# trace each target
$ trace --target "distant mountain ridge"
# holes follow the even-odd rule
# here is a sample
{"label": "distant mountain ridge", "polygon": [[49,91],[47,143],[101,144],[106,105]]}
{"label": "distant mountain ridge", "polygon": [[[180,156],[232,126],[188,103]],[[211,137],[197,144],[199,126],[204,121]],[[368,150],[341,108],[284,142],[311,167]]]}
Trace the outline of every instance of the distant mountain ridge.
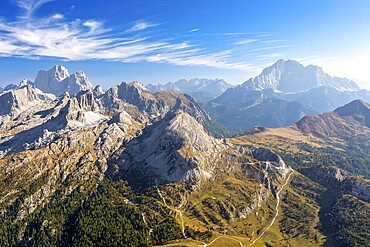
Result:
{"label": "distant mountain ridge", "polygon": [[[283,119],[293,119],[290,111],[283,112],[273,111],[278,107],[272,107],[268,100],[278,102],[282,106],[281,102],[299,102],[300,107],[292,112],[300,111],[307,115],[318,113],[330,112],[354,100],[359,99],[370,102],[370,91],[364,89],[360,89],[356,82],[345,78],[332,77],[325,73],[320,67],[311,65],[305,66],[294,60],[278,60],[277,62],[263,70],[260,75],[250,79],[238,86],[228,89],[222,94],[216,98],[204,104],[204,106],[212,117],[218,120],[222,124],[234,129],[237,127],[239,131],[243,131],[241,127],[245,125],[234,126],[245,117],[247,113],[254,116],[263,116],[263,112],[271,111],[271,118],[267,114],[264,122],[259,118],[248,118],[248,127],[252,127],[256,125],[260,125],[264,127],[282,127],[293,123],[299,120],[298,118],[288,122],[280,121]],[[258,108],[247,108],[248,105],[252,105],[251,102],[259,102]],[[302,109],[310,109],[309,112]],[[227,125],[232,123],[233,127]]]}
{"label": "distant mountain ridge", "polygon": [[242,84],[242,86],[252,90],[256,90],[271,89],[285,93],[294,93],[306,91],[316,87],[327,86],[332,87],[340,91],[355,91],[360,89],[356,82],[350,80],[345,78],[331,77],[323,71],[321,67],[311,65],[305,66],[294,60],[285,60],[281,59],[269,67],[265,68],[260,75],[250,79]]}
{"label": "distant mountain ridge", "polygon": [[362,100],[355,100],[343,106],[338,108],[335,111],[322,114],[321,115],[307,116],[298,121],[295,125],[300,131],[306,135],[312,135],[323,138],[326,137],[354,137],[358,135],[370,134],[370,105]]}
{"label": "distant mountain ridge", "polygon": [[290,101],[290,102],[278,99],[258,99],[254,100],[248,101],[242,103],[230,104],[219,104],[212,102],[202,105],[206,110],[214,119],[230,129],[238,133],[249,129],[255,126],[272,127],[276,127],[287,126],[296,122],[304,116],[318,114],[314,110],[297,101]]}
{"label": "distant mountain ridge", "polygon": [[213,79],[197,78],[188,80],[182,79],[175,82],[169,82],[165,84],[159,84],[155,85],[151,84],[145,85],[151,92],[168,91],[177,91],[188,94],[195,98],[199,102],[205,102],[214,98],[220,95],[228,89],[233,86],[222,79]]}

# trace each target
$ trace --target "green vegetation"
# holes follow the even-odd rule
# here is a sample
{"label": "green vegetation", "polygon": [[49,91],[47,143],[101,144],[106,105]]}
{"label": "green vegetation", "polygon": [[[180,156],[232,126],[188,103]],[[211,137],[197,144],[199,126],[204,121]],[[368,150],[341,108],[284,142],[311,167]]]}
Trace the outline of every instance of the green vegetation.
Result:
{"label": "green vegetation", "polygon": [[[169,215],[163,216],[150,208],[151,204],[135,205],[135,196],[123,181],[116,181],[106,180],[95,189],[91,188],[87,190],[78,189],[61,201],[63,195],[56,193],[51,202],[41,209],[34,212],[23,220],[18,220],[10,213],[22,202],[17,200],[9,209],[9,213],[3,213],[0,218],[0,246],[83,246],[150,246],[154,244],[161,244],[182,237],[180,227],[174,218]],[[144,200],[146,196],[142,196],[136,200]],[[156,203],[156,207],[163,207]]]}
{"label": "green vegetation", "polygon": [[[368,178],[370,177],[370,141],[364,136],[356,136],[346,139],[323,139],[312,137],[300,136],[293,129],[283,129],[279,130],[270,130],[253,135],[239,136],[231,141],[240,145],[247,146],[254,144],[270,148],[280,155],[284,161],[302,174],[292,178],[290,189],[286,193],[282,200],[282,216],[280,222],[280,228],[287,242],[292,246],[299,244],[302,239],[308,239],[314,246],[324,242],[326,246],[370,246],[369,225],[370,206],[368,202],[351,194],[354,181],[361,181],[366,184],[366,179],[353,176],[358,175]],[[346,176],[352,176],[347,179]]]}
{"label": "green vegetation", "polygon": [[331,225],[337,232],[337,238],[340,239],[344,246],[370,246],[370,232],[369,228],[370,224],[370,220],[369,216],[370,212],[370,205],[360,200],[353,196],[345,194],[338,197],[336,201],[332,210],[334,214],[332,218]]}

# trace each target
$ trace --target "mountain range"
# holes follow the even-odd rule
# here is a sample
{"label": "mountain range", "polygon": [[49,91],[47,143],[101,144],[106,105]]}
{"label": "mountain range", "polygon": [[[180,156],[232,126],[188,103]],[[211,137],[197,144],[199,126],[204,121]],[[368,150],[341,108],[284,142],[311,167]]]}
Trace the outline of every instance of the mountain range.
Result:
{"label": "mountain range", "polygon": [[[279,60],[274,64],[263,70],[261,74],[248,80],[241,85],[228,89],[222,94],[216,98],[203,104],[203,106],[213,118],[232,130],[239,132],[257,125],[267,127],[273,127],[286,126],[294,123],[304,116],[318,113],[329,112],[356,99],[360,99],[370,102],[370,92],[360,88],[355,82],[345,78],[332,77],[327,74],[319,67],[310,65],[306,67],[294,60]],[[229,111],[225,109],[233,109],[233,111]],[[255,117],[245,117],[253,115]],[[272,103],[275,107],[271,107]]]}
{"label": "mountain range", "polygon": [[[327,74],[319,67],[311,65],[305,66],[293,60],[278,60],[276,63],[264,69],[261,74],[248,80],[242,84],[234,87],[221,79],[202,79],[180,80],[162,85],[149,84],[144,87],[153,93],[165,91],[176,91],[190,95],[204,108],[213,120],[220,123],[230,130],[220,126],[217,134],[228,136],[246,130],[255,126],[272,127],[286,126],[294,123],[304,116],[331,111],[356,99],[361,99],[365,101],[370,101],[370,92],[360,88],[354,81],[344,78],[332,77]],[[67,69],[60,64],[47,71],[40,71],[34,82],[25,79],[18,85],[10,84],[3,91],[14,89],[27,84],[39,89],[45,93],[50,93],[58,96],[67,91],[72,95],[77,93],[81,90],[93,90],[93,86],[85,74],[79,71],[70,76]]]}
{"label": "mountain range", "polygon": [[202,79],[196,78],[188,80],[182,79],[175,82],[169,82],[163,85],[159,84],[155,85],[151,84],[145,85],[149,90],[153,92],[166,91],[177,91],[191,95],[195,99],[199,102],[206,102],[212,99],[217,97],[226,91],[227,89],[233,86],[222,79],[214,79],[214,80],[202,78]]}
{"label": "mountain range", "polygon": [[[369,181],[370,121],[370,105],[361,100],[356,100],[327,113],[317,114],[299,102],[290,102],[277,98],[264,97],[248,100],[253,95],[287,94],[272,88],[262,89],[256,88],[243,90],[245,102],[222,104],[223,95],[238,91],[241,86],[228,89],[220,96],[202,105],[209,107],[208,113],[192,96],[175,91],[150,92],[143,84],[136,81],[113,86],[104,92],[99,85],[94,88],[82,71],[70,76],[64,66],[57,66],[39,73],[34,83],[28,82],[0,93],[0,246],[7,246],[187,246],[368,246],[370,237],[367,229],[370,209]],[[277,128],[257,127],[244,131],[232,138],[224,138],[232,134],[210,116],[216,104],[223,109],[225,123],[243,130],[251,125],[247,121],[273,122],[287,126]],[[346,92],[350,92],[351,82],[345,81],[341,86],[347,85]]]}
{"label": "mountain range", "polygon": [[286,93],[295,93],[302,92],[319,87],[332,87],[340,91],[356,91],[360,89],[356,82],[350,80],[345,78],[332,77],[325,73],[320,67],[311,65],[305,67],[305,66],[294,60],[284,60],[279,60],[271,66],[264,69],[261,74],[244,82],[241,86],[251,90],[257,90],[272,89],[275,91]]}

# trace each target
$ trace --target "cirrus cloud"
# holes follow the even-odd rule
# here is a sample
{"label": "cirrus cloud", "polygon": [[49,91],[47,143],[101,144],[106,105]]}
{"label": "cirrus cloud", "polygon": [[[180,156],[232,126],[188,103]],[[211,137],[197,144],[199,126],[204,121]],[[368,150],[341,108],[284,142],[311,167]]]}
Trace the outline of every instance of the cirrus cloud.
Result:
{"label": "cirrus cloud", "polygon": [[[56,13],[48,17],[35,17],[34,12],[43,5],[54,0],[17,0],[13,2],[23,10],[23,14],[14,21],[8,21],[0,18],[0,57],[19,57],[33,59],[48,57],[77,61],[84,60],[104,60],[126,62],[138,62],[165,63],[183,66],[206,66],[225,69],[233,69],[249,71],[255,68],[248,63],[236,61],[233,56],[233,49],[214,52],[209,52],[204,48],[187,41],[176,41],[169,39],[160,39],[149,36],[147,31],[161,24],[141,20],[134,22],[132,26],[123,31],[106,28],[103,21],[91,19],[85,20],[77,19],[69,20],[62,14]],[[244,43],[250,43],[256,40],[244,40]],[[190,32],[195,32],[200,29],[194,29]]]}

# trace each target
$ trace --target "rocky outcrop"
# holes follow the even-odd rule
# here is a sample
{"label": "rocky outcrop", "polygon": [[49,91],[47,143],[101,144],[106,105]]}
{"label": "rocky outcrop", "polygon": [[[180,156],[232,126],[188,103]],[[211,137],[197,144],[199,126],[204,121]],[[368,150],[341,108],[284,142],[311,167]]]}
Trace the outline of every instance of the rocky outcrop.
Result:
{"label": "rocky outcrop", "polygon": [[5,92],[1,94],[0,95],[0,115],[14,115],[18,113],[26,108],[31,107],[32,103],[38,100],[38,97],[31,86],[25,86],[18,89],[10,91]]}
{"label": "rocky outcrop", "polygon": [[163,118],[168,112],[178,110],[180,109],[193,117],[207,129],[207,131],[218,137],[223,136],[230,136],[230,131],[212,119],[206,112],[191,96],[182,94],[176,91],[168,91],[158,92],[154,94],[152,93],[141,84],[137,82],[128,83],[122,82],[121,84],[112,87],[99,97],[99,101],[103,108],[110,112],[120,111],[120,110],[124,109],[133,113],[135,109],[128,110],[127,107],[129,105],[133,106],[142,114],[152,120]]}
{"label": "rocky outcrop", "polygon": [[218,159],[221,163],[220,153],[226,146],[206,133],[201,125],[185,112],[179,110],[174,112],[169,112],[163,119],[144,129],[143,134],[138,138],[130,142],[122,158],[122,163],[124,170],[125,177],[135,183],[139,182],[149,184],[163,184],[182,181],[199,181],[212,178]]}
{"label": "rocky outcrop", "polygon": [[47,71],[43,70],[39,71],[39,72],[35,80],[35,87],[39,89],[45,93],[50,93],[58,96],[66,92],[70,93],[71,95],[76,94],[82,90],[93,90],[93,86],[88,79],[84,72],[78,71],[70,76],[68,71],[65,67],[60,65],[56,65],[51,69]]}
{"label": "rocky outcrop", "polygon": [[[74,97],[70,98],[63,108],[59,112],[57,116],[46,123],[46,126],[50,126],[51,129],[59,129],[63,128],[68,127],[74,128],[87,126],[95,124],[100,121],[106,119],[106,117],[102,115],[99,107],[95,101],[95,98],[92,91],[84,91],[86,92],[81,92]],[[70,97],[67,93],[65,97]]]}
{"label": "rocky outcrop", "polygon": [[350,177],[346,182],[346,186],[348,189],[350,194],[357,197],[358,198],[367,202],[370,203],[370,181],[362,178],[356,177]]}

